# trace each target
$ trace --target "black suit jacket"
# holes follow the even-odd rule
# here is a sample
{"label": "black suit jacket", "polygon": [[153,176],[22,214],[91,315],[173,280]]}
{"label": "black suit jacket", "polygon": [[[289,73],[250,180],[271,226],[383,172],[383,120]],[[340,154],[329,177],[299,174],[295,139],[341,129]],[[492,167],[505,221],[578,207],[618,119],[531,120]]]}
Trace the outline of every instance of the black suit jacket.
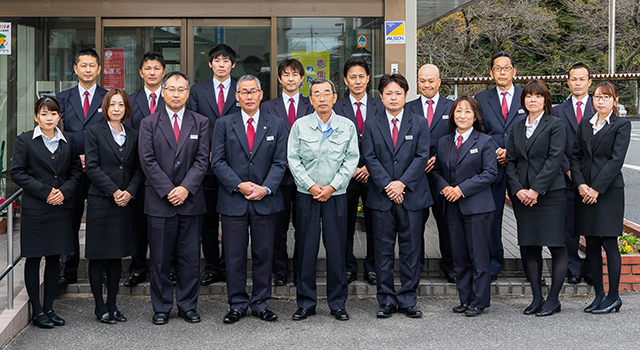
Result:
{"label": "black suit jacket", "polygon": [[[129,95],[132,110],[131,114],[131,118],[124,123],[128,126],[136,130],[140,130],[140,123],[143,118],[151,114],[149,107],[149,102],[144,88]],[[160,111],[160,110],[165,108],[164,98],[160,95],[161,96],[157,96],[158,101],[156,105],[156,111]]]}
{"label": "black suit jacket", "polygon": [[252,151],[250,154],[244,123],[241,113],[235,113],[219,119],[215,126],[211,149],[212,155],[212,168],[219,181],[218,200],[217,212],[230,216],[240,216],[246,213],[249,202],[242,193],[234,191],[241,182],[250,181],[258,185],[268,187],[273,193],[253,202],[256,212],[261,215],[275,214],[284,210],[283,198],[278,188],[284,174],[287,161],[286,152],[288,133],[281,118],[260,112]]}
{"label": "black suit jacket", "polygon": [[[138,142],[141,167],[146,177],[145,188],[145,214],[160,217],[171,217],[177,214],[182,215],[197,215],[202,214],[206,211],[202,186],[204,176],[209,165],[210,143],[209,122],[207,118],[189,110],[185,110],[178,143],[175,138],[170,120],[165,108],[145,118],[141,122]],[[183,186],[189,191],[189,195],[183,204],[175,207],[166,198],[167,194],[177,186]]]}
{"label": "black suit jacket", "polygon": [[49,152],[41,138],[33,139],[33,131],[29,131],[18,136],[15,143],[11,166],[11,179],[24,190],[21,203],[24,208],[35,209],[50,209],[51,205],[45,202],[53,187],[59,189],[65,197],[62,207],[69,208],[73,205],[72,198],[76,192],[82,173],[82,165],[77,153],[73,136],[69,133],[62,133],[68,142],[60,141],[58,147],[58,162],[54,162],[53,155]]}
{"label": "black suit jacket", "polygon": [[[450,109],[454,101],[447,99],[440,95],[438,103],[435,108],[431,126],[429,128],[431,139],[430,156],[435,156],[438,152],[438,142],[443,137],[450,134],[448,121]],[[425,115],[421,97],[418,98],[406,104],[405,108],[412,113],[423,116]]]}
{"label": "black suit jacket", "polygon": [[98,196],[111,197],[118,189],[129,192],[132,196],[136,195],[143,180],[143,175],[138,156],[138,132],[125,124],[126,142],[120,147],[114,140],[109,126],[106,120],[102,123],[87,128],[85,162],[86,173],[92,182],[88,194]]}
{"label": "black suit jacket", "polygon": [[78,154],[84,154],[84,135],[87,127],[102,122],[104,119],[101,106],[103,99],[108,91],[97,85],[86,118],[84,117],[83,104],[84,97],[81,98],[78,86],[77,86],[61,92],[56,95],[56,99],[59,103],[60,107],[60,112],[62,119],[62,124],[64,131],[72,134],[75,140],[75,144]]}
{"label": "black suit jacket", "polygon": [[612,114],[610,118],[610,124],[606,124],[597,134],[593,135],[592,125],[586,117],[580,122],[570,157],[572,178],[574,185],[586,184],[603,195],[609,188],[624,188],[623,176],[621,171],[630,141],[631,123],[626,119]]}
{"label": "black suit jacket", "polygon": [[564,177],[561,167],[564,151],[566,134],[564,128],[564,123],[559,119],[544,113],[539,117],[540,121],[534,132],[528,140],[526,136],[525,119],[513,124],[507,147],[506,162],[506,174],[510,193],[514,195],[521,189],[532,189],[542,195],[550,191],[566,188]]}
{"label": "black suit jacket", "polygon": [[[570,163],[569,159],[577,131],[578,127],[578,124],[573,106],[572,97],[570,99],[554,108],[554,115],[564,121],[565,125],[566,137],[565,155],[563,159],[562,166],[563,174],[570,170]],[[589,96],[586,106],[582,106],[583,119],[590,119],[593,115],[592,99]]]}

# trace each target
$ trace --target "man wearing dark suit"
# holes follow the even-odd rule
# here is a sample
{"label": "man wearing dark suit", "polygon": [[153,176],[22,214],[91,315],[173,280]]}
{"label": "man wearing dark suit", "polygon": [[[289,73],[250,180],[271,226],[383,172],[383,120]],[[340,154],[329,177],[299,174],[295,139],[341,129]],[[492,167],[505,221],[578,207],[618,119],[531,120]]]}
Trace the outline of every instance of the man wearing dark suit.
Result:
{"label": "man wearing dark suit", "polygon": [[353,252],[354,244],[355,226],[360,196],[362,198],[364,215],[367,247],[364,262],[364,280],[374,286],[377,279],[375,268],[375,264],[373,244],[373,229],[371,221],[371,210],[366,205],[369,186],[369,174],[365,165],[362,153],[362,134],[365,121],[383,113],[385,107],[380,100],[372,97],[366,92],[370,77],[369,66],[365,59],[353,58],[346,61],[343,72],[345,84],[349,87],[349,95],[342,99],[338,100],[334,106],[334,110],[337,114],[348,118],[357,126],[360,155],[359,163],[347,189],[348,212],[347,251],[346,259],[347,265],[347,282],[350,283],[357,279],[357,260]]}
{"label": "man wearing dark suit", "polygon": [[[313,107],[310,103],[308,98],[301,95],[299,89],[305,74],[303,65],[297,59],[284,59],[278,66],[278,80],[282,87],[282,95],[260,105],[261,111],[279,117],[283,120],[287,135],[296,119],[313,113]],[[293,218],[294,230],[296,225],[295,216],[295,209],[296,185],[290,171],[287,167],[278,191],[282,194],[285,209],[277,215],[274,243],[273,264],[274,282],[275,286],[284,286],[287,282],[288,267],[287,236],[290,219]],[[294,251],[294,260],[297,255]]]}
{"label": "man wearing dark suit", "polygon": [[[418,89],[421,95],[418,99],[407,103],[406,108],[411,113],[424,116],[428,123],[431,143],[430,150],[430,156],[426,170],[432,193],[434,204],[431,208],[437,224],[441,257],[439,264],[449,283],[456,283],[456,278],[451,249],[451,241],[448,226],[443,213],[443,199],[436,191],[435,180],[431,172],[434,167],[440,138],[449,134],[448,121],[448,115],[453,101],[443,97],[438,93],[441,82],[438,67],[431,64],[424,64],[418,72]],[[423,232],[421,251],[421,270],[424,266],[424,234]],[[423,225],[426,225],[430,211],[426,209],[423,216]]]}
{"label": "man wearing dark suit", "polygon": [[[214,74],[212,81],[203,81],[193,86],[190,93],[187,108],[208,118],[211,136],[213,131],[216,120],[228,114],[236,113],[240,111],[235,98],[236,82],[230,76],[231,70],[235,67],[237,55],[232,48],[224,44],[219,44],[209,51],[209,64]],[[218,194],[218,182],[211,168],[207,166],[207,171],[203,183],[206,205],[202,235],[202,248],[206,264],[204,274],[200,281],[201,285],[209,285],[213,283],[225,281],[224,251],[220,250],[218,238],[218,228],[219,216],[216,210]]]}
{"label": "man wearing dark suit", "polygon": [[[223,242],[226,253],[226,275],[229,310],[223,319],[224,323],[234,323],[247,313],[249,306],[254,315],[265,321],[274,321],[278,316],[269,308],[268,301],[271,296],[271,267],[273,259],[274,236],[277,214],[284,209],[281,193],[277,191],[285,171],[286,163],[286,148],[288,135],[283,122],[279,117],[260,112],[259,107],[263,94],[258,78],[247,74],[238,80],[236,98],[241,106],[241,112],[228,115],[220,119],[216,123],[212,140],[212,168],[220,182],[218,193],[219,197],[217,211],[221,214]],[[252,270],[253,291],[250,299],[247,293],[247,250],[249,243],[249,226],[251,232]]]}
{"label": "man wearing dark suit", "polygon": [[[74,136],[76,149],[84,170],[84,134],[87,127],[104,121],[101,105],[103,98],[108,91],[96,85],[97,78],[101,71],[100,58],[94,49],[86,49],[78,52],[75,57],[74,73],[79,77],[77,86],[57,94],[56,98],[60,105],[60,113],[62,117],[62,125],[65,131]],[[77,270],[79,262],[79,244],[78,233],[84,211],[84,205],[90,185],[90,179],[83,173],[74,200],[72,213],[73,217],[74,242],[75,248],[73,253],[61,255],[61,265],[60,278],[58,282],[58,287],[65,287],[69,284],[77,282]]]}
{"label": "man wearing dark suit", "polygon": [[[124,123],[129,126],[139,131],[142,119],[147,116],[165,108],[164,100],[161,95],[161,83],[165,73],[165,62],[163,56],[157,52],[150,51],[143,55],[139,67],[139,73],[144,82],[144,88],[128,96],[131,102],[132,111],[131,118]],[[146,262],[148,242],[147,237],[147,221],[144,212],[144,191],[138,191],[136,205],[136,215],[134,216],[136,231],[136,247],[137,253],[131,257],[131,262],[129,266],[130,275],[124,282],[124,286],[133,287],[146,280],[146,276],[148,269]]]}
{"label": "man wearing dark suit", "polygon": [[492,137],[497,144],[496,155],[498,163],[498,178],[492,186],[493,199],[496,207],[491,229],[491,277],[494,281],[504,264],[504,253],[501,232],[507,182],[504,167],[505,163],[506,147],[511,127],[514,123],[525,118],[524,110],[521,109],[520,101],[521,89],[513,84],[513,79],[517,73],[512,59],[507,53],[501,52],[493,57],[490,67],[490,74],[496,83],[496,87],[479,93],[475,97],[481,106],[484,131]]}
{"label": "man wearing dark suit", "polygon": [[[422,218],[424,210],[433,204],[425,169],[429,158],[430,138],[427,122],[423,116],[410,113],[404,109],[406,95],[409,87],[405,78],[400,74],[385,75],[380,79],[379,88],[386,111],[365,123],[362,145],[366,164],[373,184],[366,203],[372,210],[375,256],[377,279],[377,298],[380,308],[377,313],[378,318],[389,318],[397,310],[412,318],[422,317],[422,313],[417,307],[417,289],[420,278],[420,252],[421,236],[423,231]],[[394,286],[395,241],[398,240],[400,265],[401,287],[396,291]]]}
{"label": "man wearing dark suit", "polygon": [[565,155],[562,164],[562,170],[565,175],[565,179],[567,191],[567,212],[566,235],[566,245],[568,256],[568,283],[575,284],[580,283],[583,277],[589,282],[590,276],[588,266],[583,267],[582,261],[578,253],[580,234],[575,229],[575,188],[572,183],[569,158],[580,121],[584,118],[590,119],[593,115],[592,101],[589,95],[589,88],[592,82],[590,76],[589,68],[583,63],[576,63],[569,70],[567,82],[572,95],[567,101],[559,105],[554,108],[554,115],[564,121],[565,125],[566,137]]}
{"label": "man wearing dark suit", "polygon": [[184,108],[189,95],[189,79],[184,73],[172,72],[163,78],[162,93],[166,107],[143,119],[140,125],[139,140],[139,150],[141,165],[146,176],[145,191],[145,211],[148,223],[148,236],[151,264],[151,284],[150,294],[154,312],[153,323],[159,325],[167,323],[173,303],[173,287],[169,276],[171,261],[174,255],[177,261],[177,273],[176,301],[179,311],[178,315],[190,323],[199,322],[200,318],[196,310],[200,286],[198,282],[200,259],[200,233],[203,221],[202,215],[206,210],[202,182],[209,162],[210,136],[208,118]]}

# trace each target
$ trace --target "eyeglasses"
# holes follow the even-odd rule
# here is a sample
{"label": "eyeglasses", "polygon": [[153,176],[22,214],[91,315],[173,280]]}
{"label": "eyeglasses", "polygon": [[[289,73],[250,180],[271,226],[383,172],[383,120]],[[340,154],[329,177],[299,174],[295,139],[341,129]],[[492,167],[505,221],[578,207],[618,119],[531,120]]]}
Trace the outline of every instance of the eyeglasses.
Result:
{"label": "eyeglasses", "polygon": [[512,71],[513,69],[513,67],[493,67],[492,70],[493,71],[497,73],[503,72],[508,73]]}
{"label": "eyeglasses", "polygon": [[165,91],[172,95],[176,93],[177,92],[180,94],[182,94],[189,90],[188,88],[184,87],[177,88],[173,87],[168,87],[170,88],[165,88]]}
{"label": "eyeglasses", "polygon": [[260,90],[253,89],[249,91],[245,90],[242,90],[237,93],[242,97],[246,97],[249,95],[254,96],[254,97],[259,95]]}
{"label": "eyeglasses", "polygon": [[326,91],[322,92],[318,91],[316,91],[312,93],[312,96],[315,98],[320,98],[321,96],[327,99],[331,98],[334,94],[332,91]]}
{"label": "eyeglasses", "polygon": [[609,95],[595,95],[594,94],[593,99],[597,101],[597,100],[601,100],[605,102],[609,101],[609,100],[613,97]]}

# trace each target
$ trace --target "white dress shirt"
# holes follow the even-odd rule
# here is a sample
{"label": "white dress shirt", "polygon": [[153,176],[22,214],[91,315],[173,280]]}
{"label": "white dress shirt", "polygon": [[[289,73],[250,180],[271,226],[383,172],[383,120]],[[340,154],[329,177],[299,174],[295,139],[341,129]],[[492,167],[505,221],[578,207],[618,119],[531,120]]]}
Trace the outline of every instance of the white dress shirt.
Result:
{"label": "white dress shirt", "polygon": [[173,129],[174,118],[174,114],[177,114],[177,121],[179,129],[181,130],[182,121],[184,116],[185,108],[182,108],[180,111],[176,112],[171,111],[168,107],[165,106],[166,111],[170,119],[170,122]]}
{"label": "white dress shirt", "polygon": [[46,148],[53,154],[57,150],[60,140],[67,142],[64,136],[58,127],[55,127],[53,139],[49,139],[46,135],[44,135],[39,125],[34,128],[32,139],[36,139],[37,137],[41,137],[43,141]]}
{"label": "white dress shirt", "polygon": [[605,125],[606,124],[610,124],[610,118],[613,113],[613,111],[612,110],[606,118],[596,125],[598,118],[598,113],[597,113],[591,118],[589,122],[592,124],[593,134],[594,135],[602,129]]}
{"label": "white dress shirt", "polygon": [[126,139],[126,132],[123,125],[121,124],[122,131],[118,132],[112,127],[110,123],[106,123],[109,125],[110,130],[115,142],[121,147],[124,143]]}

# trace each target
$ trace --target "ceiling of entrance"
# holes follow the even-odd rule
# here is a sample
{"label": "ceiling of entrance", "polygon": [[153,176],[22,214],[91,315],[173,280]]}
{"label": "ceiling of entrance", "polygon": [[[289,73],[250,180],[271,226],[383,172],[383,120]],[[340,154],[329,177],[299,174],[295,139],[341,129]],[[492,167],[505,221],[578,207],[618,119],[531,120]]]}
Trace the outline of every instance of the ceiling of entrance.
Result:
{"label": "ceiling of entrance", "polygon": [[418,28],[422,27],[456,11],[477,1],[478,0],[417,0],[417,24]]}

